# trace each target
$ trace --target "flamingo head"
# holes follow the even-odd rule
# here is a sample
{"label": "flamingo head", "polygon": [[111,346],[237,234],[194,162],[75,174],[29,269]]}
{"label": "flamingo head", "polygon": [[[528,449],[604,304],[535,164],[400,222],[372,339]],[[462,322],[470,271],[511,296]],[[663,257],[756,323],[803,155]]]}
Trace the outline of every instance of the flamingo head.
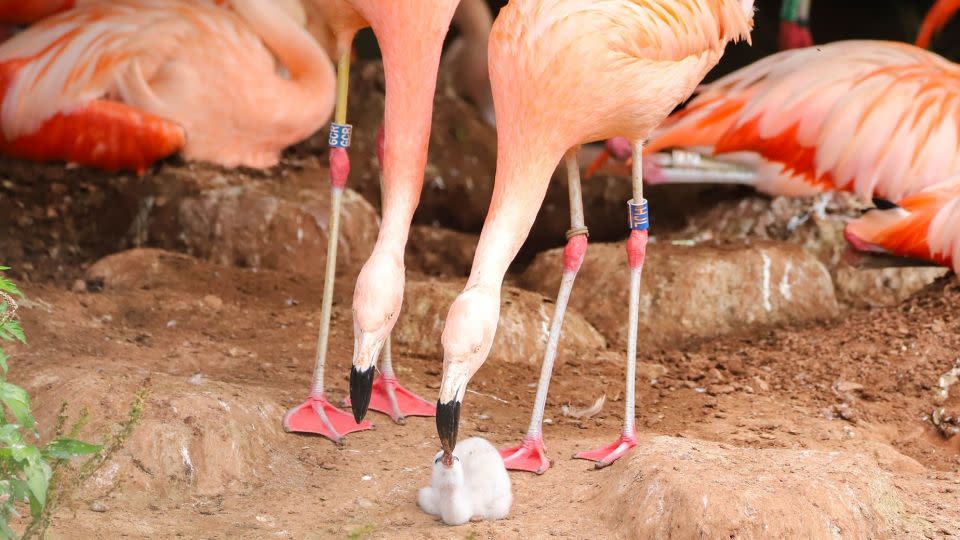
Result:
{"label": "flamingo head", "polygon": [[500,295],[498,289],[475,286],[466,288],[451,305],[442,335],[442,344],[444,352],[443,371],[436,418],[438,433],[444,451],[450,454],[456,446],[461,404],[469,381],[486,360],[492,347],[499,317]]}
{"label": "flamingo head", "polygon": [[404,285],[404,268],[401,256],[382,252],[374,252],[365,264],[358,277],[353,302],[354,334],[354,349],[350,379],[350,392],[351,404],[356,421],[360,423],[367,411],[371,395],[376,361],[384,344],[394,326],[402,305]]}

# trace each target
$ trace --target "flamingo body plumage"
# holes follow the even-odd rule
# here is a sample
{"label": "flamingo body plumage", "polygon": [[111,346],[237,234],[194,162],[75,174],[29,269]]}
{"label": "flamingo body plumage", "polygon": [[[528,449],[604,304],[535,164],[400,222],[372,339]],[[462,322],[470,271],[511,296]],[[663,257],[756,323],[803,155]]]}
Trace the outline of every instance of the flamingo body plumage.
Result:
{"label": "flamingo body plumage", "polygon": [[[754,185],[760,190],[775,195],[795,195],[813,191],[840,190],[852,192],[867,200],[875,197],[893,201],[931,186],[960,171],[960,68],[937,55],[905,43],[878,41],[845,41],[804,49],[796,49],[772,55],[703,87],[689,105],[669,118],[656,132],[645,150],[648,154],[671,148],[684,148],[734,162],[750,154],[757,173]],[[656,180],[655,171],[647,177]]]}
{"label": "flamingo body plumage", "polygon": [[960,272],[960,175],[942,183],[932,186],[899,201],[894,208],[871,210],[845,227],[845,237],[857,249],[862,251],[888,253],[902,257],[925,260],[951,268],[956,272]]}
{"label": "flamingo body plumage", "polygon": [[[178,150],[188,159],[208,161],[225,166],[269,167],[277,162],[284,148],[311,135],[327,121],[333,108],[334,73],[328,57],[304,29],[269,1],[233,0],[234,13],[209,3],[172,0],[118,0],[109,2],[93,2],[46,18],[0,45],[0,70],[3,94],[0,121],[3,132],[2,152],[30,159],[62,159],[110,170],[127,169],[142,171],[157,159]],[[291,75],[289,79],[280,75],[274,54]]]}

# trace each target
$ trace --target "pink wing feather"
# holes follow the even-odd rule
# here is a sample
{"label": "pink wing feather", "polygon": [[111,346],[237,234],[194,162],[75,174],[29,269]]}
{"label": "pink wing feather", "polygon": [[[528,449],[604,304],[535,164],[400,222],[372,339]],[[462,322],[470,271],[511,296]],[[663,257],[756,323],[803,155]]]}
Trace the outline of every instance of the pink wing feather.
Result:
{"label": "pink wing feather", "polygon": [[[852,191],[865,198],[876,197],[896,200],[960,171],[960,156],[957,151],[960,136],[960,68],[933,53],[902,43],[871,41],[847,41],[811,48],[786,51],[771,56],[701,88],[697,97],[683,110],[670,117],[654,135],[647,148],[647,153],[673,147],[703,147],[717,155],[734,152],[753,152],[782,167],[769,169],[800,178],[814,187]],[[786,184],[786,178],[763,178],[771,185]]]}

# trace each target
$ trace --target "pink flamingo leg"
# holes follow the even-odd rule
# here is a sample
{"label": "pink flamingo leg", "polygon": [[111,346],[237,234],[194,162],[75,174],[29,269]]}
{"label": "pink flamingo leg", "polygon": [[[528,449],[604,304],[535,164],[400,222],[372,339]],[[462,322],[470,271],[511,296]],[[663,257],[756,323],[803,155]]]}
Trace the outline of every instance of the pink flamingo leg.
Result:
{"label": "pink flamingo leg", "polygon": [[541,371],[534,407],[529,428],[520,445],[516,447],[500,450],[507,469],[531,472],[543,474],[552,464],[545,454],[545,448],[542,435],[542,423],[548,390],[561,332],[564,315],[576,276],[582,264],[588,244],[588,232],[584,222],[579,167],[576,156],[576,150],[567,153],[566,161],[568,176],[571,216],[571,230],[567,232],[568,241],[564,253],[564,264],[561,285],[557,300]]}
{"label": "pink flamingo leg", "polygon": [[626,246],[631,273],[630,282],[629,323],[627,358],[624,426],[620,437],[612,444],[597,450],[578,453],[573,458],[592,460],[597,468],[607,467],[637,445],[634,421],[635,415],[635,382],[639,311],[639,294],[648,234],[647,202],[643,199],[642,186],[642,143],[634,143],[633,188],[634,198],[630,202],[630,219],[631,233]]}
{"label": "pink flamingo leg", "polygon": [[283,420],[283,429],[288,432],[313,433],[329,438],[338,444],[342,444],[344,435],[352,432],[370,429],[374,426],[366,420],[357,424],[352,415],[335,408],[324,396],[324,373],[328,342],[336,264],[342,196],[350,170],[349,158],[346,150],[350,142],[350,128],[346,123],[346,97],[347,86],[342,82],[349,79],[349,51],[340,61],[338,68],[338,85],[336,122],[331,125],[330,146],[331,201],[330,224],[321,312],[321,318],[313,383],[311,391],[305,402],[288,411]]}

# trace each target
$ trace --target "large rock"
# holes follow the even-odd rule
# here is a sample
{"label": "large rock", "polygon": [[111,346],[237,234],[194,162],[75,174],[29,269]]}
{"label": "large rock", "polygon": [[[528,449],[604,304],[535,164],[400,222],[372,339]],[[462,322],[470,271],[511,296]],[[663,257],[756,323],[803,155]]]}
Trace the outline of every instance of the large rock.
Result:
{"label": "large rock", "polygon": [[844,254],[848,248],[843,232],[845,225],[871,206],[846,193],[829,193],[817,197],[797,198],[780,197],[772,199],[757,195],[734,201],[720,202],[713,208],[693,218],[687,229],[670,237],[697,241],[714,240],[768,239],[799,244],[818,257],[829,269],[834,280],[839,301],[844,304],[858,307],[897,304],[946,273],[947,269],[926,267],[906,268],[855,268],[845,262]]}
{"label": "large rock", "polygon": [[911,515],[891,474],[880,468],[872,455],[804,450],[763,450],[734,448],[726,445],[660,436],[642,442],[620,466],[618,474],[610,475],[598,485],[596,498],[604,518],[629,538],[805,538],[809,539],[919,537],[936,529]]}
{"label": "large rock", "polygon": [[[279,197],[261,188],[248,186],[207,191],[194,198],[184,200],[180,207],[181,238],[187,246],[188,252],[224,265],[274,269],[302,273],[323,273],[330,230],[330,193],[322,190],[300,190],[293,199]],[[350,267],[363,262],[372,250],[377,234],[377,220],[374,209],[359,195],[347,189],[344,194],[337,257],[341,267]]]}
{"label": "large rock", "polygon": [[[683,339],[713,337],[729,333],[742,332],[764,326],[829,318],[837,314],[838,307],[829,273],[817,259],[796,245],[764,243],[748,245],[690,247],[656,242],[649,245],[643,276],[640,304],[640,333],[642,346],[672,345]],[[629,275],[624,244],[591,244],[579,274],[569,303],[598,329],[613,344],[621,346],[626,342]],[[540,254],[521,277],[521,285],[546,295],[556,293],[560,284],[562,249],[556,249]]]}
{"label": "large rock", "polygon": [[[503,288],[500,320],[489,361],[498,362],[539,364],[544,353],[550,322],[554,309],[554,303],[541,295],[507,286]],[[448,308],[462,290],[465,280],[445,281],[431,279],[423,281],[407,281],[404,302],[400,317],[392,335],[394,343],[410,354],[441,358],[443,353],[440,338]],[[566,313],[557,361],[559,366],[568,358],[590,356],[605,347],[605,339],[574,309],[568,309]]]}
{"label": "large rock", "polygon": [[[241,174],[223,175],[214,174],[180,175],[169,177],[164,185],[158,185],[148,226],[150,242],[163,247],[180,250],[220,264],[322,275],[325,266],[331,207],[328,172],[315,158],[273,182],[258,182]],[[373,207],[356,192],[348,189],[343,192],[338,253],[338,270],[354,269],[363,263],[371,251],[378,232],[378,216]]]}
{"label": "large rock", "polygon": [[53,427],[63,396],[70,396],[70,415],[74,421],[83,407],[96,412],[80,437],[94,442],[106,431],[115,432],[120,428],[111,422],[126,420],[137,392],[146,379],[149,390],[140,423],[123,446],[86,486],[87,495],[113,491],[121,483],[134,485],[163,497],[177,498],[192,495],[219,495],[246,490],[272,476],[274,470],[296,470],[303,466],[287,453],[279,452],[285,437],[280,421],[285,409],[274,400],[269,389],[216,382],[200,377],[189,378],[126,369],[94,370],[59,367],[33,373],[24,385],[35,398],[36,413],[41,426]]}

